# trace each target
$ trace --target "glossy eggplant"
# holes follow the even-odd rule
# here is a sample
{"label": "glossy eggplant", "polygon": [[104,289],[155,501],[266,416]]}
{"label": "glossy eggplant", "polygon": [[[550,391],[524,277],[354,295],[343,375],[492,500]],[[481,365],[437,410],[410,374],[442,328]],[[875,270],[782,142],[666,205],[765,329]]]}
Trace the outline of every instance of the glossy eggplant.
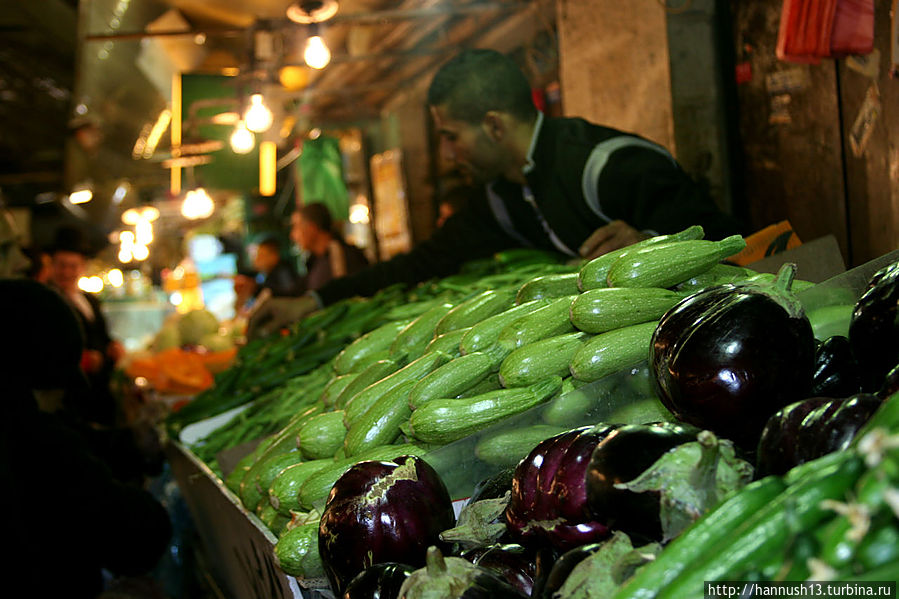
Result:
{"label": "glossy eggplant", "polygon": [[403,583],[416,568],[409,565],[395,562],[386,562],[375,564],[365,569],[353,578],[347,585],[341,599],[395,599]]}
{"label": "glossy eggplant", "polygon": [[519,544],[510,543],[499,544],[473,549],[465,552],[460,556],[476,565],[494,572],[524,595],[530,597],[535,584],[536,572],[536,557],[534,551]]}
{"label": "glossy eggplant", "polygon": [[857,301],[850,320],[848,336],[856,359],[862,371],[864,392],[876,392],[881,386],[889,371],[899,363],[899,261],[877,271],[871,278],[866,289]]}
{"label": "glossy eggplant", "polygon": [[861,374],[848,338],[841,335],[834,335],[824,340],[817,348],[815,358],[815,367],[810,395],[814,397],[847,397],[862,391]]}
{"label": "glossy eggplant", "polygon": [[858,431],[880,406],[883,400],[873,394],[858,394],[847,398],[835,398],[813,397],[794,403],[779,411],[770,418],[764,429],[759,442],[756,459],[756,479],[769,475],[782,475],[795,466],[815,459],[829,453],[846,449]]}
{"label": "glossy eggplant", "polygon": [[414,571],[403,584],[396,599],[523,599],[525,596],[494,572],[476,565],[465,559],[451,556],[445,557],[437,547],[432,546],[427,549],[425,567]]}
{"label": "glossy eggplant", "polygon": [[505,468],[494,474],[478,482],[475,486],[470,497],[469,502],[473,503],[480,500],[502,498],[506,492],[511,491],[515,467]]}
{"label": "glossy eggplant", "polygon": [[591,517],[588,512],[586,502],[585,472],[592,453],[597,444],[615,429],[615,425],[583,426],[554,436],[539,443],[516,467],[512,485],[512,493],[505,513],[507,526],[516,541],[529,546],[549,545],[561,552],[608,536],[609,530],[606,524]]}
{"label": "glossy eggplant", "polygon": [[876,394],[879,398],[884,399],[899,391],[899,363],[892,369],[891,369],[885,378],[883,384]]}
{"label": "glossy eggplant", "polygon": [[789,262],[779,272],[772,283],[727,284],[708,288],[684,299],[663,316],[653,336],[650,351],[650,367],[660,400],[679,420],[713,432],[720,438],[729,439],[745,451],[754,452],[761,432],[770,416],[790,403],[809,396],[814,369],[815,340],[811,326],[800,303],[790,290],[796,266]]}
{"label": "glossy eggplant", "polygon": [[678,423],[660,422],[656,423],[622,425],[612,432],[593,449],[585,475],[588,511],[593,518],[635,537],[653,541],[662,539],[662,527],[660,517],[660,499],[658,493],[648,492],[636,493],[625,489],[615,488],[616,484],[629,482],[641,474],[665,453],[679,445],[696,440],[699,430],[689,425]]}
{"label": "glossy eggplant", "polygon": [[602,543],[588,543],[568,550],[558,557],[554,562],[548,573],[533,590],[532,599],[552,599],[554,593],[558,591],[563,585],[573,569],[585,559],[597,551],[602,547]]}
{"label": "glossy eggplant", "polygon": [[416,567],[423,565],[425,553],[429,545],[443,546],[439,539],[439,532],[455,525],[455,518],[451,498],[444,483],[436,471],[422,459],[412,456],[401,456],[392,461],[365,461],[355,464],[334,483],[323,510],[319,528],[319,550],[325,572],[334,595],[341,596],[350,580],[367,567],[386,561],[404,563]]}

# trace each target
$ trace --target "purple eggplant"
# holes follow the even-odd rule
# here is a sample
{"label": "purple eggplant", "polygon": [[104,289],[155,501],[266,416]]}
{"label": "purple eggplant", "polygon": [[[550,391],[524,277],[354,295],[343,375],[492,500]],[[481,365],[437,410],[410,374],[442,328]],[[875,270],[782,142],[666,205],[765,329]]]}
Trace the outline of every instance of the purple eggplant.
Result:
{"label": "purple eggplant", "polygon": [[519,544],[510,543],[489,545],[464,552],[461,557],[470,561],[476,565],[494,572],[524,595],[530,597],[535,583],[536,571],[536,557],[534,551]]}
{"label": "purple eggplant", "polygon": [[427,549],[425,567],[413,572],[400,588],[397,599],[430,599],[434,598],[447,599],[525,599],[524,595],[492,570],[478,566],[465,559],[451,556],[445,557],[437,547],[432,546]]}
{"label": "purple eggplant", "polygon": [[678,445],[696,440],[699,430],[689,425],[669,422],[624,425],[611,432],[593,450],[585,475],[588,510],[593,518],[604,522],[613,529],[620,530],[632,536],[652,541],[660,540],[663,532],[660,517],[660,499],[657,493],[644,492],[638,493],[614,487],[616,484],[630,482],[645,471],[664,454]]}
{"label": "purple eggplant", "polygon": [[770,416],[790,403],[809,396],[814,369],[815,340],[811,326],[800,303],[790,290],[795,272],[795,264],[785,264],[771,284],[759,283],[727,284],[708,288],[684,299],[663,316],[653,335],[650,351],[650,367],[660,400],[679,420],[713,432],[720,438],[732,440],[743,451],[754,452],[762,429]]}
{"label": "purple eggplant", "polygon": [[552,599],[554,593],[560,589],[573,569],[585,559],[600,549],[604,545],[598,543],[589,543],[567,550],[555,560],[546,576],[539,580],[531,595],[532,599]]}
{"label": "purple eggplant", "polygon": [[401,456],[392,461],[365,461],[355,464],[336,481],[331,490],[321,517],[319,531],[319,550],[325,572],[335,596],[341,596],[350,580],[366,568],[381,562],[397,562],[419,567],[423,565],[426,549],[431,546],[443,546],[439,539],[439,532],[454,526],[455,518],[451,498],[444,483],[436,471],[422,459],[412,456]]}
{"label": "purple eggplant", "polygon": [[899,363],[899,261],[877,271],[871,278],[866,289],[856,303],[850,322],[848,336],[856,359],[862,371],[864,392],[874,392],[878,391],[889,371]]}
{"label": "purple eggplant", "polygon": [[848,398],[830,398],[814,397],[791,404],[771,417],[765,427],[758,445],[756,461],[756,478],[772,475],[782,475],[795,466],[832,452],[846,449],[858,431],[878,408],[883,400],[872,394],[858,394]]}
{"label": "purple eggplant", "polygon": [[561,552],[577,546],[602,539],[608,535],[609,530],[605,523],[591,518],[586,505],[585,472],[593,450],[616,426],[615,425],[593,427],[585,426],[556,435],[539,443],[516,467],[512,485],[512,493],[505,513],[507,526],[513,539],[528,546],[550,545]]}
{"label": "purple eggplant", "polygon": [[881,387],[876,394],[879,398],[884,399],[899,391],[899,364],[898,364],[889,371]]}
{"label": "purple eggplant", "polygon": [[367,567],[350,581],[346,587],[342,599],[395,599],[403,583],[416,568],[409,565],[393,562],[384,562]]}
{"label": "purple eggplant", "polygon": [[810,395],[816,397],[847,397],[862,391],[861,375],[848,338],[839,334],[825,339],[817,348],[815,358],[815,367]]}

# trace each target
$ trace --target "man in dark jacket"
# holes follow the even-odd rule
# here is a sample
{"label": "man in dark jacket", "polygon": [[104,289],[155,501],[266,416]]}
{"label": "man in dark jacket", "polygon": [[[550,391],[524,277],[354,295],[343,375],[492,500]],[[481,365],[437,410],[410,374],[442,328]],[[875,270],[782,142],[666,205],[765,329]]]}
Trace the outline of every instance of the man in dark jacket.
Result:
{"label": "man in dark jacket", "polygon": [[551,250],[576,258],[589,259],[656,234],[677,232],[691,225],[703,225],[707,238],[714,239],[741,232],[739,224],[717,207],[702,187],[689,177],[665,149],[638,136],[573,118],[547,118],[534,107],[528,79],[511,59],[493,50],[466,50],[439,69],[428,90],[428,104],[441,142],[441,152],[468,178],[487,187],[485,197],[473,199],[430,238],[407,253],[371,267],[356,276],[338,279],[318,290],[315,296],[285,305],[272,304],[250,323],[251,335],[264,334],[323,305],[357,294],[368,295],[394,282],[412,283],[455,272],[462,263],[513,247],[532,247]]}

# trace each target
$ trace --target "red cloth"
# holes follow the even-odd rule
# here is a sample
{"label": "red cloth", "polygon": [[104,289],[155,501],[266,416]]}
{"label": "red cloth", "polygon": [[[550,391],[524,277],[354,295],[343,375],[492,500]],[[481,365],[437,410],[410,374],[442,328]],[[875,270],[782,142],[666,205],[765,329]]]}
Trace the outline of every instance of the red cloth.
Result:
{"label": "red cloth", "polygon": [[874,28],[874,0],[783,0],[776,52],[779,59],[784,61],[817,64],[821,58],[838,58],[853,54],[867,54],[873,50]]}

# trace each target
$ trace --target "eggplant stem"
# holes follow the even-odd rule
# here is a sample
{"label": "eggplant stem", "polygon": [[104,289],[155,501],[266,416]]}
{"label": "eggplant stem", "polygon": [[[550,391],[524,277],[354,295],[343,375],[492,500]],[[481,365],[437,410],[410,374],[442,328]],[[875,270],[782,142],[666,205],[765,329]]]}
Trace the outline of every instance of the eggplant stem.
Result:
{"label": "eggplant stem", "polygon": [[426,567],[427,571],[430,576],[439,576],[444,574],[447,570],[446,562],[442,553],[437,547],[432,546],[428,548],[426,555]]}
{"label": "eggplant stem", "polygon": [[797,264],[789,262],[782,265],[778,271],[772,285],[779,290],[785,292],[789,292],[791,288],[797,272]]}

